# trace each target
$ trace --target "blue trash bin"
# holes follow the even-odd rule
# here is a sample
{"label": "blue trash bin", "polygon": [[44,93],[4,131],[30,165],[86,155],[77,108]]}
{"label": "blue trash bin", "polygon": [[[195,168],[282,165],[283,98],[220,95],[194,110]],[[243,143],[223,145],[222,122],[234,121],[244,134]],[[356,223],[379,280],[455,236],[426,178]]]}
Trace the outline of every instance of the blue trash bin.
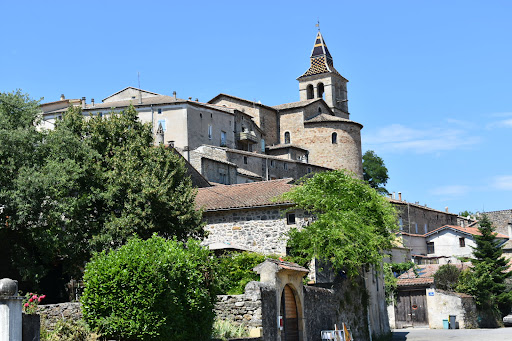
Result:
{"label": "blue trash bin", "polygon": [[449,320],[447,319],[443,319],[443,329],[449,329]]}

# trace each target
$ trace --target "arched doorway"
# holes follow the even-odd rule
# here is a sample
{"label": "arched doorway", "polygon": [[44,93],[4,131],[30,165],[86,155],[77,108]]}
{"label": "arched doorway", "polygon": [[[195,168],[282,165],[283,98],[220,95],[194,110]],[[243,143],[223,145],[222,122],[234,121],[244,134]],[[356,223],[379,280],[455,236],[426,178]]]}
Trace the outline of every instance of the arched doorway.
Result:
{"label": "arched doorway", "polygon": [[283,328],[281,332],[281,341],[299,341],[299,323],[296,299],[295,295],[291,286],[287,284],[282,291],[280,309],[280,315],[282,316],[283,324]]}

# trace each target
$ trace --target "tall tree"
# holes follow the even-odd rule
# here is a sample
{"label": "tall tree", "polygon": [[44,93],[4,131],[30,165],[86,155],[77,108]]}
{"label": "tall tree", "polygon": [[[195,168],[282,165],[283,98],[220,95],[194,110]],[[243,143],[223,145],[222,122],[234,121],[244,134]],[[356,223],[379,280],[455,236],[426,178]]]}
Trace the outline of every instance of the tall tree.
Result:
{"label": "tall tree", "polygon": [[295,203],[297,208],[303,209],[314,214],[317,220],[301,229],[292,229],[289,234],[289,244],[295,257],[302,257],[304,261],[314,258],[331,263],[335,269],[345,270],[351,275],[357,274],[362,266],[368,264],[379,265],[383,256],[381,251],[391,248],[397,224],[396,212],[390,203],[364,182],[343,171],[317,173],[311,178],[305,179],[302,185],[287,193],[283,197]]}
{"label": "tall tree", "polygon": [[[0,219],[0,239],[11,252],[7,256],[10,263],[16,266],[21,277],[31,283],[33,289],[43,283],[49,272],[63,280],[79,273],[92,251],[112,248],[122,245],[132,234],[147,239],[154,233],[167,237],[174,236],[181,240],[202,236],[201,214],[195,210],[194,202],[195,194],[181,158],[162,146],[153,146],[151,128],[139,121],[133,106],[120,113],[111,113],[105,117],[92,117],[85,120],[79,109],[71,108],[50,132],[36,129],[38,114],[37,102],[30,100],[28,96],[18,93],[0,95],[0,205],[4,206]],[[49,288],[56,283],[47,283]]]}
{"label": "tall tree", "polygon": [[371,187],[375,189],[382,194],[387,194],[388,192],[384,187],[389,179],[388,175],[388,171],[386,167],[382,158],[376,155],[374,151],[369,150],[364,153],[362,160],[363,168],[363,176],[364,180],[368,182]]}
{"label": "tall tree", "polygon": [[468,272],[462,273],[459,285],[458,290],[475,296],[478,305],[483,308],[500,309],[503,315],[510,312],[512,301],[511,293],[506,291],[505,280],[512,276],[512,272],[509,271],[509,266],[507,261],[503,256],[502,242],[496,238],[495,229],[488,217],[484,214],[479,223],[480,236],[475,236],[476,245],[473,249],[473,258],[470,259],[473,265],[472,269]]}

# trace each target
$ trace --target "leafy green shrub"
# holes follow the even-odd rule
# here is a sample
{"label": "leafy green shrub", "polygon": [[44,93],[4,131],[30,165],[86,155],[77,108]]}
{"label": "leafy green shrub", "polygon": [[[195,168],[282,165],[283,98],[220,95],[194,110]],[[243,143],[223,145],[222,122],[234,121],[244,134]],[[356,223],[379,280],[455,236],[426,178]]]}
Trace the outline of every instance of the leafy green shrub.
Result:
{"label": "leafy green shrub", "polygon": [[216,269],[219,288],[219,292],[223,294],[235,295],[244,293],[244,289],[247,283],[259,280],[259,276],[252,269],[260,263],[264,262],[265,258],[277,258],[277,256],[266,256],[261,254],[249,252],[243,252],[241,253],[229,253],[224,255],[217,259]]}
{"label": "leafy green shrub", "polygon": [[209,250],[201,247],[197,241],[179,242],[175,240],[167,240],[155,235],[146,241],[136,238],[132,239],[118,250],[96,254],[86,267],[84,277],[85,290],[82,299],[84,318],[91,327],[100,329],[103,335],[128,340],[209,340],[214,319],[213,305],[216,299],[216,290],[212,280],[212,266],[210,259]]}
{"label": "leafy green shrub", "polygon": [[248,333],[243,324],[238,325],[228,320],[218,320],[216,319],[214,323],[212,337],[223,340],[227,340],[233,338],[240,338],[248,336]]}
{"label": "leafy green shrub", "polygon": [[447,290],[450,291],[454,291],[458,283],[461,272],[461,270],[454,265],[450,264],[444,264],[438,269],[434,275],[434,282],[437,289]]}
{"label": "leafy green shrub", "polygon": [[86,323],[82,320],[75,321],[73,320],[63,319],[58,321],[52,330],[48,330],[43,322],[41,325],[40,340],[43,341],[96,341],[100,339],[100,335],[97,333],[90,330]]}

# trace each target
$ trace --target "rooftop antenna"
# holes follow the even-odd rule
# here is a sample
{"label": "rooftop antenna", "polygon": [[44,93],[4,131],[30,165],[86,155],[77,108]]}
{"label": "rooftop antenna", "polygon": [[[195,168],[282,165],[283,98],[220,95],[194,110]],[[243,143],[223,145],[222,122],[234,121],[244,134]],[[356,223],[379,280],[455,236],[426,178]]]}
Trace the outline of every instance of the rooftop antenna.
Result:
{"label": "rooftop antenna", "polygon": [[140,72],[136,73],[138,74],[138,81],[139,97],[139,104],[142,104],[142,97],[140,83]]}

